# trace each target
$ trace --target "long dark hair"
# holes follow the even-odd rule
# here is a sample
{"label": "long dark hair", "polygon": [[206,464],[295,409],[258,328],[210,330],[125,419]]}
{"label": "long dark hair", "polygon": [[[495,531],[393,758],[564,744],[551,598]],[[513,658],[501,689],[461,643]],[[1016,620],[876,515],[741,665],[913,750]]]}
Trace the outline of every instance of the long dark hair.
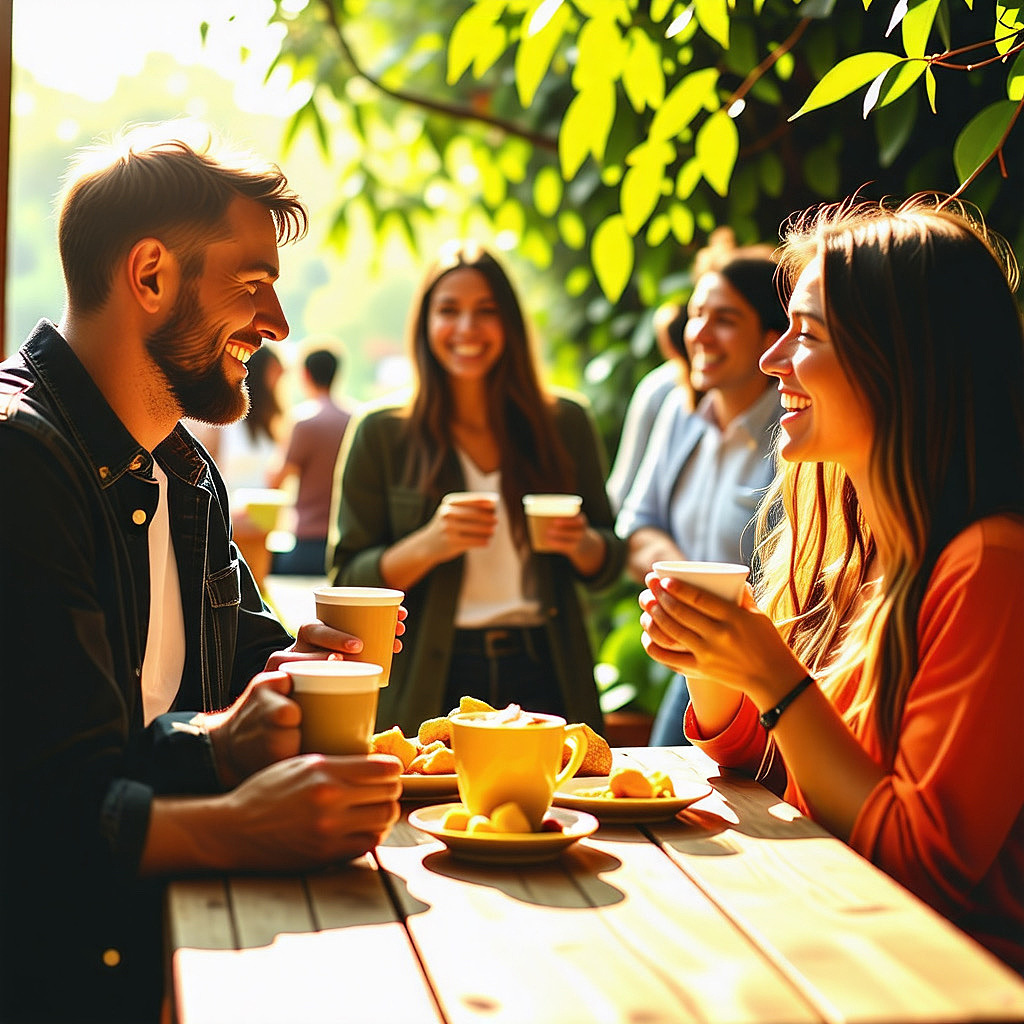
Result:
{"label": "long dark hair", "polygon": [[576,479],[571,459],[555,429],[552,399],[540,381],[521,305],[506,271],[489,251],[471,241],[454,241],[443,246],[426,271],[410,310],[407,339],[415,375],[415,390],[408,409],[405,483],[438,500],[442,496],[439,480],[444,461],[454,446],[450,422],[453,405],[448,375],[430,350],[428,339],[428,313],[431,294],[442,277],[455,270],[466,268],[479,272],[486,279],[498,307],[505,334],[505,349],[486,380],[492,429],[499,447],[502,492],[516,538],[521,539],[526,535],[521,503],[522,494],[532,491],[571,490]]}

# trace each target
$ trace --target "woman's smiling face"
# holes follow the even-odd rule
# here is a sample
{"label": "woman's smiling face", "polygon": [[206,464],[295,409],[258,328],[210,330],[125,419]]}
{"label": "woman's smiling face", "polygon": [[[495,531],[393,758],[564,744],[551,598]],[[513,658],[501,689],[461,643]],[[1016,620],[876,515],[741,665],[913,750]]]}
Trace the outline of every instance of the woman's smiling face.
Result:
{"label": "woman's smiling face", "polygon": [[505,330],[499,307],[487,278],[476,269],[465,267],[446,273],[434,287],[428,300],[427,321],[428,344],[431,352],[451,378],[483,380],[500,358],[505,349]]}
{"label": "woman's smiling face", "polygon": [[789,462],[834,462],[840,464],[853,479],[865,479],[874,431],[873,417],[865,399],[843,370],[826,324],[821,256],[808,263],[795,285],[789,304],[789,328],[762,356],[760,363],[762,371],[778,378],[784,413],[780,421],[781,430],[780,453]]}

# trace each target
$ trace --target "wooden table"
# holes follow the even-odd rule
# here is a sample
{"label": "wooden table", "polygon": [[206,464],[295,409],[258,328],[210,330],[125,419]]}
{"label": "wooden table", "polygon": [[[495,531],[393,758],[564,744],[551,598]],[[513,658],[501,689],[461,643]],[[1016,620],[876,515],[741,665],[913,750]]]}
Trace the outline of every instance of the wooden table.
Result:
{"label": "wooden table", "polygon": [[181,1024],[276,1024],[334,1022],[409,1024],[665,1024],[672,1022],[928,1022],[1024,1020],[1024,981],[893,881],[755,782],[720,775],[716,765],[693,748],[615,750],[616,762],[680,770],[710,780],[716,791],[666,824],[604,826],[548,864],[512,867],[479,865],[454,859],[439,842],[401,821],[375,855],[334,870],[306,875],[174,881],[168,888],[169,965],[175,1010]]}

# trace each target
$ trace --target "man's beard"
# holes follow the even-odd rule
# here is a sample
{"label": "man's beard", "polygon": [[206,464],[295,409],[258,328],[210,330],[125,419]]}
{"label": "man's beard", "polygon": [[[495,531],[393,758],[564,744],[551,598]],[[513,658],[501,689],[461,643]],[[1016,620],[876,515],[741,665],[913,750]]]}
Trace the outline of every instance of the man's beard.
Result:
{"label": "man's beard", "polygon": [[185,282],[167,321],[146,338],[146,349],[162,373],[184,416],[216,425],[231,423],[245,416],[249,407],[248,390],[228,380],[223,369],[224,346],[219,340],[220,333],[204,319],[199,306],[197,279]]}

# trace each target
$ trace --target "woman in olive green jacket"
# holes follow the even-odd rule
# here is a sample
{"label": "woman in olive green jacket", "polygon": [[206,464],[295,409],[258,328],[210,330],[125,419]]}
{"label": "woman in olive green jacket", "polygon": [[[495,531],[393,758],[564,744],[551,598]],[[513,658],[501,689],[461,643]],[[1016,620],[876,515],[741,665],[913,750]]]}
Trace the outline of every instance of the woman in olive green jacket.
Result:
{"label": "woman in olive green jacket", "polygon": [[[402,652],[394,658],[389,686],[381,692],[378,729],[399,725],[409,735],[423,720],[447,713],[464,693],[501,707],[514,701],[529,710],[555,713],[602,728],[581,586],[594,590],[616,583],[623,569],[624,547],[613,531],[613,518],[606,494],[604,452],[583,398],[544,391],[537,373],[521,308],[509,279],[493,256],[471,243],[451,243],[429,268],[410,318],[409,339],[417,380],[410,402],[368,409],[349,428],[340,456],[335,491],[336,524],[331,539],[331,582],[341,585],[385,586],[405,590],[408,612]],[[524,493],[571,492],[584,498],[580,513],[556,519],[547,531],[547,552],[531,551],[522,506]],[[452,496],[463,491],[492,495],[490,500],[459,501]]]}

